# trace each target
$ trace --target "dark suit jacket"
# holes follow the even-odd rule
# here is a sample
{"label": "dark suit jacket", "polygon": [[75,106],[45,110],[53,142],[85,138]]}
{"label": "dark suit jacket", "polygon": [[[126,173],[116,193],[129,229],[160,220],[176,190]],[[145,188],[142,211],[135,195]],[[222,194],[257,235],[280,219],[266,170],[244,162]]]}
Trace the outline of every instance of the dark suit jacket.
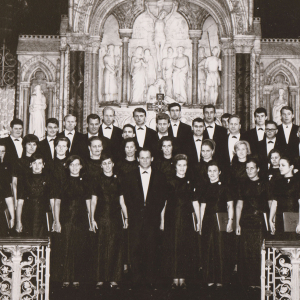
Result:
{"label": "dark suit jacket", "polygon": [[[189,141],[187,153],[188,157],[188,162],[190,167],[194,168],[197,163],[198,165],[198,158],[197,151],[195,143],[193,136]],[[201,138],[203,143],[203,135]]]}
{"label": "dark suit jacket", "polygon": [[41,155],[43,155],[45,162],[48,162],[52,160],[51,149],[48,141],[47,138],[46,138],[39,142],[38,151]]}
{"label": "dark suit jacket", "polygon": [[[83,134],[76,131],[75,132],[73,140],[70,151],[69,150],[69,155],[78,155],[85,160],[87,160],[89,157],[89,152],[87,147],[86,146],[85,138]],[[65,137],[64,131],[63,131],[56,136],[58,137]]]}
{"label": "dark suit jacket", "polygon": [[4,162],[7,162],[12,164],[13,166],[18,159],[19,158],[13,141],[10,136],[0,139],[4,142],[6,148],[6,152],[4,158]]}
{"label": "dark suit jacket", "polygon": [[107,150],[111,151],[112,154],[115,161],[116,162],[121,159],[120,158],[121,146],[123,140],[122,135],[123,132],[122,131],[119,127],[113,126],[112,135],[111,134],[111,139],[109,139],[103,136],[103,132],[102,128],[103,126],[107,127],[106,126],[105,124],[101,124],[99,130],[99,137],[103,137],[107,147]]}
{"label": "dark suit jacket", "polygon": [[[258,154],[258,144],[259,142],[256,127],[254,128],[249,130],[245,132],[245,137],[246,141],[248,141],[250,145],[252,154]],[[264,140],[265,138],[265,133],[264,135]]]}
{"label": "dark suit jacket", "polygon": [[159,231],[161,212],[167,199],[167,184],[165,175],[159,171],[152,168],[146,201],[146,205],[144,205],[144,196],[140,172],[140,168],[138,168],[128,173],[123,186],[125,201],[128,212],[128,217],[131,223],[131,230],[141,231],[143,223],[149,230]]}
{"label": "dark suit jacket", "polygon": [[[146,126],[146,132],[145,139],[144,143],[143,148],[148,148],[152,151],[152,155],[153,157],[157,157],[158,153],[157,145],[159,140],[158,135],[156,131]],[[136,129],[135,132],[135,133],[137,137]]]}
{"label": "dark suit jacket", "polygon": [[297,134],[299,126],[298,126],[294,124],[293,123],[291,131],[290,133],[289,142],[287,145],[286,141],[283,128],[283,124],[281,124],[278,128],[278,132],[276,136],[276,140],[277,139],[279,144],[282,146],[282,150],[283,154],[288,156],[292,158],[295,158],[299,156],[299,139],[297,136]]}
{"label": "dark suit jacket", "polygon": [[[222,161],[221,157],[223,157],[224,153],[225,151],[226,153],[226,146],[228,152],[228,140],[227,129],[223,127],[216,124],[215,125],[215,129],[213,137],[213,139],[216,143],[215,156],[217,160]],[[209,137],[207,129],[205,129],[203,135],[203,140],[208,139],[209,139]]]}
{"label": "dark suit jacket", "polygon": [[174,144],[178,147],[178,151],[184,154],[188,155],[188,149],[187,144],[189,144],[191,140],[193,135],[191,126],[188,125],[180,121],[178,128],[177,135],[176,139],[173,134],[172,125],[168,128],[168,135],[174,138]]}

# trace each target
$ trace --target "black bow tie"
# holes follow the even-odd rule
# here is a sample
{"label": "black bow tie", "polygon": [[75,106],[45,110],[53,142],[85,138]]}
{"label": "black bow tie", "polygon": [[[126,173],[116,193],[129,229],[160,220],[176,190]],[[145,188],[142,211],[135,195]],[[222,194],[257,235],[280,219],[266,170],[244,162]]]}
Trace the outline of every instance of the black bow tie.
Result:
{"label": "black bow tie", "polygon": [[147,173],[149,172],[145,171],[141,174],[149,174]]}
{"label": "black bow tie", "polygon": [[205,128],[212,128],[214,127],[210,125]]}
{"label": "black bow tie", "polygon": [[289,126],[286,126],[286,128],[289,128]]}
{"label": "black bow tie", "polygon": [[14,141],[21,141],[18,139],[14,139]]}
{"label": "black bow tie", "polygon": [[176,122],[174,125],[173,123],[173,126],[177,126]]}
{"label": "black bow tie", "polygon": [[199,142],[203,141],[201,139],[197,139],[196,142],[197,142],[201,141]]}
{"label": "black bow tie", "polygon": [[140,127],[139,126],[138,130],[144,130],[144,128]]}
{"label": "black bow tie", "polygon": [[109,126],[105,127],[105,129],[111,129],[111,127],[107,127]]}
{"label": "black bow tie", "polygon": [[235,136],[233,136],[231,137],[237,139],[237,137]]}
{"label": "black bow tie", "polygon": [[56,139],[53,138],[49,140],[51,141],[49,142],[52,142]]}
{"label": "black bow tie", "polygon": [[73,135],[73,133],[71,132],[69,132],[68,135]]}
{"label": "black bow tie", "polygon": [[257,129],[260,130],[264,131],[264,129],[262,128]]}
{"label": "black bow tie", "polygon": [[273,143],[271,144],[275,143],[272,141],[268,141],[268,144]]}

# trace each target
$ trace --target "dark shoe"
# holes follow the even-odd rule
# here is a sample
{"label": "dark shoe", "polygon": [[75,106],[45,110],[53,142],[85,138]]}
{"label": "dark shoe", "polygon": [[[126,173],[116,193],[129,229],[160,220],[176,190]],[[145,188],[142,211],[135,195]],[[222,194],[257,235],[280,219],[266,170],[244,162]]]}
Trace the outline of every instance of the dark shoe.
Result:
{"label": "dark shoe", "polygon": [[174,290],[178,289],[180,287],[175,283],[173,282],[171,286],[171,289]]}
{"label": "dark shoe", "polygon": [[180,283],[180,289],[185,290],[187,289],[187,286],[185,282],[184,281],[181,285]]}
{"label": "dark shoe", "polygon": [[120,288],[118,284],[111,284],[110,282],[109,287],[111,290],[119,290]]}

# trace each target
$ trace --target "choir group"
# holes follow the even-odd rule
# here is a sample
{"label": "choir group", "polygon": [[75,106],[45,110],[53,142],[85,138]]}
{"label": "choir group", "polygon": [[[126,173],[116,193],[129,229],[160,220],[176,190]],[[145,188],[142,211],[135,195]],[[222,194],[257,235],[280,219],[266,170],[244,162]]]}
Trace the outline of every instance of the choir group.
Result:
{"label": "choir group", "polygon": [[218,287],[231,282],[233,270],[237,271],[239,284],[254,287],[260,286],[260,249],[264,238],[295,240],[300,232],[300,225],[292,232],[284,232],[283,213],[299,212],[300,205],[299,166],[299,127],[293,123],[293,109],[285,105],[281,110],[281,126],[269,120],[265,108],[257,108],[254,114],[255,128],[242,133],[239,115],[223,114],[222,126],[216,125],[216,111],[212,104],[203,107],[203,118],[196,117],[190,126],[181,121],[181,107],[177,102],[168,106],[169,113],[158,113],[156,117],[157,132],[146,126],[146,111],[142,108],[133,109],[135,125],[127,124],[121,129],[114,125],[115,112],[112,107],[104,107],[102,122],[97,114],[90,114],[87,119],[87,135],[76,131],[76,117],[72,115],[64,116],[64,131],[58,133],[59,124],[57,119],[49,118],[46,122],[46,138],[40,141],[33,133],[22,137],[24,123],[18,119],[12,119],[10,136],[0,139],[0,185],[2,198],[1,205],[6,214],[0,214],[0,234],[38,238],[51,236],[51,278],[62,283],[63,287],[78,286],[81,281],[92,280],[100,290],[107,282],[112,289],[118,289],[125,270],[130,268],[133,289],[144,285],[154,289],[158,276],[172,279],[171,289],[187,289],[186,279],[193,279],[201,270],[203,282],[209,286]]}

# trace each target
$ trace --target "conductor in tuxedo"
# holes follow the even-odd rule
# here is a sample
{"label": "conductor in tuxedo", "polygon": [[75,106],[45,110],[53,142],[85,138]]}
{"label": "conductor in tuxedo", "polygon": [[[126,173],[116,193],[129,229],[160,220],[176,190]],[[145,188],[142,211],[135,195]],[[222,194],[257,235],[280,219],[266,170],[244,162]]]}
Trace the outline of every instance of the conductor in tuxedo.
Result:
{"label": "conductor in tuxedo", "polygon": [[59,123],[57,119],[55,118],[50,118],[46,120],[46,129],[45,127],[46,133],[46,138],[41,141],[40,140],[38,152],[43,155],[44,160],[46,164],[54,159],[55,155],[55,152],[54,141],[57,135],[59,128]]}
{"label": "conductor in tuxedo", "polygon": [[7,162],[13,165],[17,160],[17,159],[22,157],[23,149],[22,143],[23,125],[23,121],[19,119],[15,118],[17,119],[13,119],[10,123],[10,134],[9,136],[2,139],[2,141],[5,146],[6,150],[6,154],[4,157],[4,162]]}
{"label": "conductor in tuxedo", "polygon": [[293,110],[290,106],[284,106],[281,110],[281,116],[282,124],[278,126],[278,128],[277,139],[279,144],[282,145],[282,150],[283,154],[293,159],[294,159],[299,156],[299,139],[297,135],[298,130],[299,126],[293,124],[294,115]]}
{"label": "conductor in tuxedo", "polygon": [[151,151],[153,158],[157,155],[158,151],[157,147],[158,143],[158,135],[156,131],[150,128],[145,125],[146,121],[146,111],[142,108],[135,108],[133,112],[133,117],[135,121],[136,125],[135,126],[135,133],[139,147],[142,148],[149,148]]}
{"label": "conductor in tuxedo", "polygon": [[181,121],[181,108],[180,104],[176,103],[171,103],[168,107],[170,118],[171,123],[169,128],[168,129],[168,136],[173,137],[173,141],[174,145],[176,144],[179,148],[178,153],[184,154],[188,154],[187,143],[189,143],[192,139],[192,131],[191,126],[188,125],[182,122]]}
{"label": "conductor in tuxedo", "polygon": [[222,156],[224,152],[224,147],[226,146],[227,136],[227,131],[225,127],[220,126],[215,123],[215,115],[216,113],[215,108],[212,104],[208,104],[203,107],[203,113],[204,117],[205,129],[203,135],[203,139],[211,139],[215,141],[216,142],[215,155],[215,156],[218,161],[222,161]]}
{"label": "conductor in tuxedo", "polygon": [[255,123],[255,128],[253,128],[245,132],[245,139],[249,142],[252,154],[258,154],[258,143],[263,140],[265,139],[265,125],[267,118],[267,113],[266,109],[262,107],[258,107],[255,111],[254,113]]}
{"label": "conductor in tuxedo", "polygon": [[122,135],[122,129],[116,126],[114,126],[115,118],[115,112],[113,108],[111,107],[105,107],[103,110],[103,119],[99,129],[99,135],[100,137],[104,137],[107,139],[108,143],[108,148],[111,152],[113,156],[114,162],[120,161],[121,145],[123,140]]}
{"label": "conductor in tuxedo", "polygon": [[135,288],[145,284],[151,288],[155,288],[155,282],[157,275],[157,254],[159,231],[162,227],[164,208],[168,195],[166,179],[163,173],[151,167],[153,159],[150,149],[142,148],[139,153],[138,158],[139,168],[129,173],[125,181],[124,190],[125,202],[127,207],[128,215],[129,246],[133,283]]}
{"label": "conductor in tuxedo", "polygon": [[73,114],[69,114],[64,117],[64,123],[63,121],[64,129],[62,132],[58,134],[58,137],[67,137],[70,141],[70,145],[69,152],[70,156],[73,155],[77,155],[84,159],[84,160],[88,159],[89,155],[89,152],[86,146],[85,139],[84,135],[81,133],[75,130],[76,124],[77,126],[76,116],[72,115]]}

